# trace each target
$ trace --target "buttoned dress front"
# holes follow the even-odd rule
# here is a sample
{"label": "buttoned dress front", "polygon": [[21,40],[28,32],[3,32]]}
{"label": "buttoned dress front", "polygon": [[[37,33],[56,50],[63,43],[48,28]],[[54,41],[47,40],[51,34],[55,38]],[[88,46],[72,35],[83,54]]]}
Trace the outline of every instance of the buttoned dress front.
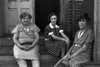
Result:
{"label": "buttoned dress front", "polygon": [[[15,34],[17,33],[18,35],[18,40],[20,44],[27,42],[32,42],[33,43],[35,38],[34,33],[35,32],[39,32],[40,30],[35,24],[31,23],[29,27],[29,30],[27,31],[25,31],[23,25],[22,24],[18,24],[13,30],[12,33]],[[34,45],[36,46],[34,47],[28,51],[23,50],[21,49],[15,44],[13,49],[14,57],[17,59],[39,59],[39,45],[38,44]],[[31,44],[27,44],[25,45],[29,45]]]}

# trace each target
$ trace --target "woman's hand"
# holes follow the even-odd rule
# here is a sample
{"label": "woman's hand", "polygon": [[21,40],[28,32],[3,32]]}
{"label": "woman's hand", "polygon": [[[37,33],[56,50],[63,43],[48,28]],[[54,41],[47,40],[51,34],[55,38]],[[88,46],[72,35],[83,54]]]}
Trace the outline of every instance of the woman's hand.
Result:
{"label": "woman's hand", "polygon": [[87,46],[86,45],[82,45],[84,46],[82,47],[72,55],[71,54],[71,58],[72,58],[78,55],[82,52],[87,49]]}
{"label": "woman's hand", "polygon": [[63,63],[63,61],[69,60],[71,56],[69,55],[71,54],[66,54],[65,56],[54,65],[54,67],[58,67],[60,63]]}
{"label": "woman's hand", "polygon": [[65,41],[67,45],[67,47],[69,47],[70,41],[67,39],[63,39],[63,41]]}
{"label": "woman's hand", "polygon": [[69,40],[64,39],[66,40],[64,41],[68,44],[69,44]]}
{"label": "woman's hand", "polygon": [[54,67],[58,67],[59,64],[61,64],[57,62],[54,66]]}
{"label": "woman's hand", "polygon": [[28,47],[30,45],[19,45],[18,47],[23,50],[27,51],[31,49]]}
{"label": "woman's hand", "polygon": [[27,48],[23,49],[27,51],[32,49],[32,47],[33,49],[35,45],[33,44],[31,45],[25,45],[23,46]]}
{"label": "woman's hand", "polygon": [[24,45],[23,47],[25,48],[23,50],[27,51],[31,49],[33,47],[30,45]]}
{"label": "woman's hand", "polygon": [[72,58],[76,55],[73,55],[69,58]]}
{"label": "woman's hand", "polygon": [[59,65],[63,60],[64,59],[60,59],[54,66],[54,67],[58,67]]}
{"label": "woman's hand", "polygon": [[20,49],[25,50],[26,48],[26,46],[18,45],[17,45]]}
{"label": "woman's hand", "polygon": [[35,45],[28,45],[27,47],[29,50],[33,48],[34,48]]}
{"label": "woman's hand", "polygon": [[63,37],[68,45],[69,42],[71,40],[67,37],[69,36],[67,36],[62,32],[60,32]]}
{"label": "woman's hand", "polygon": [[69,60],[71,57],[71,55],[69,54],[67,54],[61,59],[65,60]]}

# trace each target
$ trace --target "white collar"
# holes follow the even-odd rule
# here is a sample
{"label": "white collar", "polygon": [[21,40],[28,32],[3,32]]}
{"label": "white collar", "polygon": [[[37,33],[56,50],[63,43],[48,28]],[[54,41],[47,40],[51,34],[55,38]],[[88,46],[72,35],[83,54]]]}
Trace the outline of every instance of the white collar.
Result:
{"label": "white collar", "polygon": [[[49,24],[50,28],[54,28],[54,27],[51,23]],[[55,25],[55,28],[59,28],[59,26],[57,25]]]}
{"label": "white collar", "polygon": [[82,31],[79,31],[78,36],[78,38],[82,37],[82,35],[83,35],[85,31],[81,32]]}

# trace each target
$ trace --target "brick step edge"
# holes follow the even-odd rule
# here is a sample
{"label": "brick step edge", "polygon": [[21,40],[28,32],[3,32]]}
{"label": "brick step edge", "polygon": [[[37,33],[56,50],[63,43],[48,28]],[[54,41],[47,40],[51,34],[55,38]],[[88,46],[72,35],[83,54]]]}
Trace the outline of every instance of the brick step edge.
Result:
{"label": "brick step edge", "polygon": [[[12,56],[0,56],[0,67],[11,67],[9,66],[14,67],[12,66],[17,67],[18,67],[18,65],[14,57]],[[59,59],[59,58],[49,55],[41,55],[40,60],[41,67],[42,65],[43,67],[46,66],[47,67],[47,65],[53,64],[54,65]]]}
{"label": "brick step edge", "polygon": [[[14,46],[14,43],[12,37],[8,38],[7,37],[5,38],[0,38],[0,45],[1,47],[4,46],[2,47],[6,46],[5,47],[9,46],[10,47]],[[44,36],[40,36],[38,43],[40,45],[44,45],[45,41],[44,38],[45,40]]]}
{"label": "brick step edge", "polygon": [[91,61],[91,62],[82,63],[81,65],[82,67],[85,66],[100,66],[100,63],[95,62]]}
{"label": "brick step edge", "polygon": [[[40,55],[40,60],[58,60],[61,58],[50,55]],[[15,61],[15,60],[14,56],[0,56],[0,63],[2,63],[4,61]],[[47,62],[48,61],[46,61],[46,62]]]}

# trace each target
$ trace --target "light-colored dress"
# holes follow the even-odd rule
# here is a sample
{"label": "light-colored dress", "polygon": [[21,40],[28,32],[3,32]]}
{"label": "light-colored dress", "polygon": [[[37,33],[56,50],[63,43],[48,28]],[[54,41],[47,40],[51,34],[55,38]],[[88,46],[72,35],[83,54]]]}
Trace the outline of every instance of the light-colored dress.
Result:
{"label": "light-colored dress", "polygon": [[[18,24],[13,30],[12,33],[15,34],[17,33],[18,35],[18,40],[20,44],[27,42],[34,42],[35,38],[34,32],[39,32],[40,30],[36,25],[31,23],[29,27],[29,30],[27,31],[25,31],[23,25],[22,24]],[[39,47],[38,43],[35,47],[28,51],[25,51],[21,49],[17,46],[16,45],[15,43],[13,50],[14,56],[16,59],[39,59]],[[29,45],[31,44],[26,44]]]}

